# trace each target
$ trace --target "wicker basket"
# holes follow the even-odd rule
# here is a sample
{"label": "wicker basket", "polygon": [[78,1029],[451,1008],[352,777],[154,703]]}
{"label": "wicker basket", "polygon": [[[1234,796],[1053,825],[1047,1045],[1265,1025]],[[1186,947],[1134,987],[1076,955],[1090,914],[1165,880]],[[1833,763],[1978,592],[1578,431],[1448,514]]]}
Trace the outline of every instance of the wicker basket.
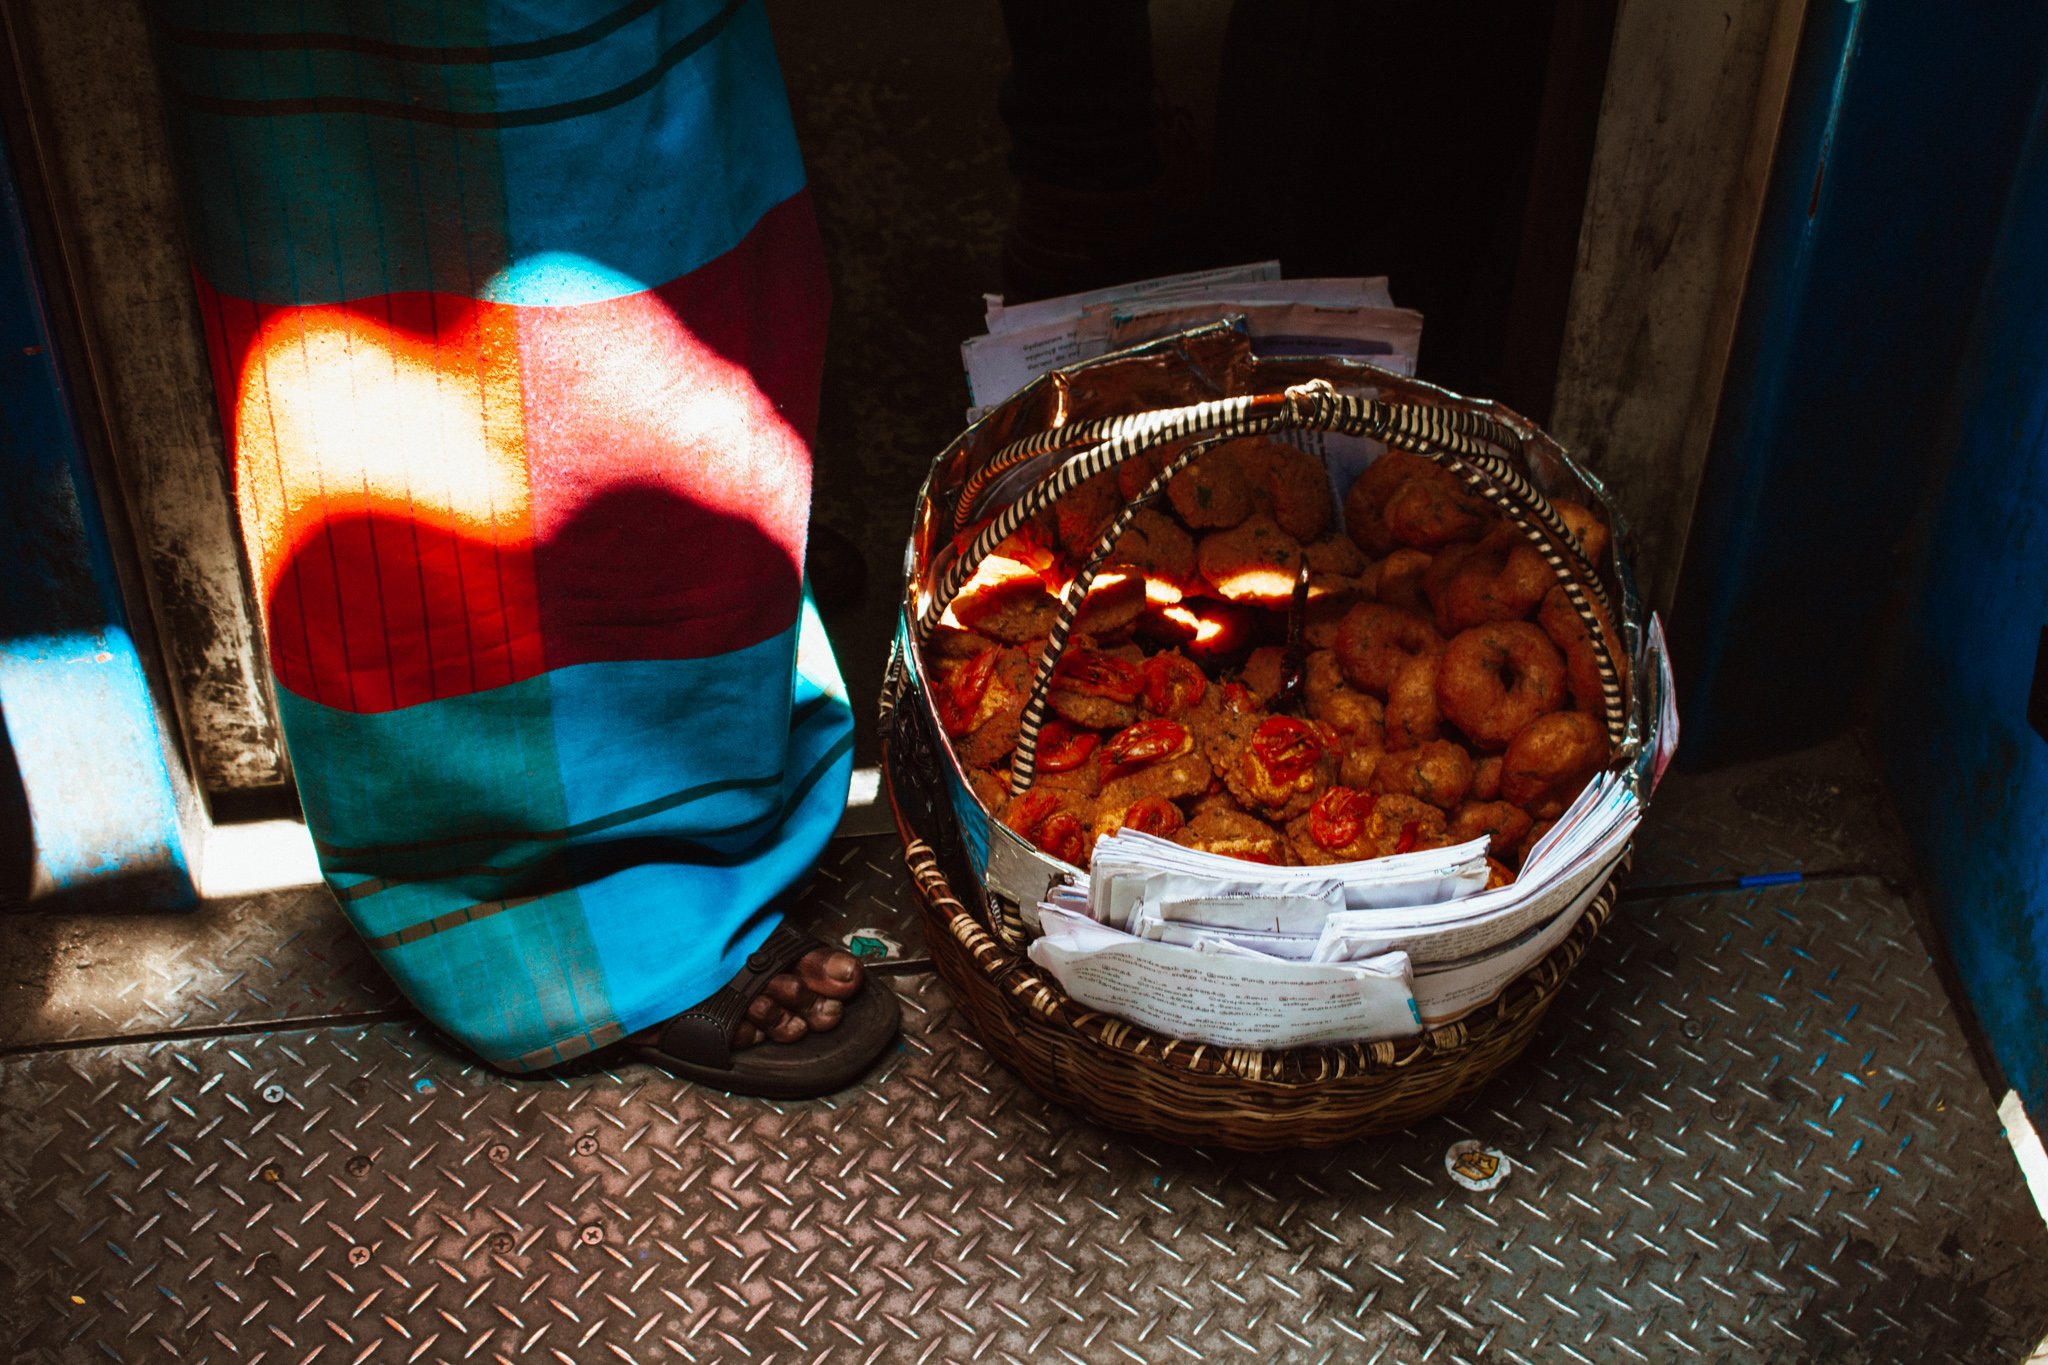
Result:
{"label": "wicker basket", "polygon": [[[1344,359],[1259,362],[1237,329],[1214,327],[1155,342],[1035,382],[942,453],[920,499],[908,562],[902,629],[883,700],[884,770],[936,968],[984,1045],[1040,1093],[1114,1127],[1145,1135],[1250,1150],[1335,1145],[1423,1120],[1464,1099],[1514,1060],[1610,913],[1616,888],[1607,884],[1560,945],[1485,1006],[1409,1039],[1264,1051],[1178,1041],[1074,1003],[1024,955],[1030,909],[1052,881],[1077,874],[988,818],[941,734],[921,667],[917,643],[987,552],[1033,509],[1119,461],[1166,440],[1204,442],[1255,433],[1326,430],[1393,441],[1448,465],[1526,533],[1589,623],[1609,607],[1640,679],[1645,657],[1633,587],[1617,552],[1604,567],[1587,564],[1543,495],[1561,488],[1605,506],[1604,491],[1529,423],[1508,412]],[[1027,788],[1048,681],[1090,580],[1129,518],[1126,508],[1079,573],[1040,661],[1012,767],[1014,788]],[[1642,779],[1659,710],[1607,662],[1607,721],[1620,770]],[[1234,397],[1081,422],[1072,414],[1221,392]]]}

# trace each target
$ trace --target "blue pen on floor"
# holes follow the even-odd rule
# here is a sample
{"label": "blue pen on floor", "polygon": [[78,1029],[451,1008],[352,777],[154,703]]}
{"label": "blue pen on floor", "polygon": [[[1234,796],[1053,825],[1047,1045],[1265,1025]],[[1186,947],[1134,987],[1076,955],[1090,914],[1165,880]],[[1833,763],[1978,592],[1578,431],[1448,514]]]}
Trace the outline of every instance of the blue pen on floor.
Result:
{"label": "blue pen on floor", "polygon": [[1804,875],[1798,871],[1778,871],[1744,875],[1738,879],[1738,886],[1744,889],[1801,883]]}

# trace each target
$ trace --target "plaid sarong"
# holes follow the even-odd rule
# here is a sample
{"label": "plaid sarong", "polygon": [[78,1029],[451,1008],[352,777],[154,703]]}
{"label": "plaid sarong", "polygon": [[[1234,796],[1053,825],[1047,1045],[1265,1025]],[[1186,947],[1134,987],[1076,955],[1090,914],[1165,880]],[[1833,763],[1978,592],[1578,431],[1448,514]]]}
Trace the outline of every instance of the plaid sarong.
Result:
{"label": "plaid sarong", "polygon": [[801,587],[826,289],[808,196],[765,17],[757,0],[448,0],[444,2],[173,0],[157,13],[175,134],[192,209],[195,271],[284,730],[327,880],[392,977],[430,1018],[496,1066],[521,1071],[560,1062],[674,1014],[720,986],[776,924],[775,902],[814,862],[843,808],[851,763],[850,715],[831,652]]}

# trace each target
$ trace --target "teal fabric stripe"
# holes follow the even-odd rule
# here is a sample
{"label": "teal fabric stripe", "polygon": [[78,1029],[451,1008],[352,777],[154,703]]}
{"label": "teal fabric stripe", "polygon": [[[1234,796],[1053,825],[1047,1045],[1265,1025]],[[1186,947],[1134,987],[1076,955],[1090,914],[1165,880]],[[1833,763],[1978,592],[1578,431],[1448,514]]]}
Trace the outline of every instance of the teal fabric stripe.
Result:
{"label": "teal fabric stripe", "polygon": [[[295,13],[259,10],[235,18],[250,28],[212,28],[180,23],[159,15],[159,30],[166,41],[180,46],[254,52],[325,51],[348,52],[406,62],[437,64],[472,64],[526,60],[559,54],[596,41],[655,9],[662,0],[630,0],[573,29],[488,44],[458,44],[412,41],[332,27],[364,16],[348,14],[346,5],[301,5]],[[395,32],[412,32],[408,21],[417,22],[427,6],[388,7],[384,16]],[[516,30],[534,16],[515,15],[503,27]],[[556,11],[573,10],[575,6],[561,5]]]}
{"label": "teal fabric stripe", "polygon": [[[696,785],[562,829],[523,834],[504,831],[415,840],[400,844],[370,848],[333,845],[316,840],[316,848],[330,866],[364,858],[383,857],[443,849],[480,842],[499,843],[514,840],[524,843],[552,843],[599,832],[724,792],[777,786],[782,780],[781,772],[758,777],[736,778]],[[820,695],[792,710],[791,725],[800,726],[831,703],[831,699]],[[360,884],[351,884],[351,890],[361,894]]]}
{"label": "teal fabric stripe", "polygon": [[[323,304],[420,290],[534,306],[588,303],[661,286],[732,250],[767,210],[801,190],[805,180],[760,0],[668,0],[573,48],[538,59],[464,63],[406,60],[359,45],[270,49],[279,20],[254,6],[228,22],[200,0],[180,0],[167,14],[171,29],[252,33],[245,46],[167,42],[170,106],[194,203],[194,250],[206,279],[226,294],[260,303]],[[386,47],[518,48],[535,30],[503,6],[412,6],[394,23]],[[334,5],[302,21],[309,31],[340,31]],[[588,6],[560,6],[554,33],[572,31]],[[548,255],[581,268],[534,271],[528,263]],[[467,17],[490,9],[488,30]]]}
{"label": "teal fabric stripe", "polygon": [[[789,771],[802,774],[783,799],[781,819],[716,861],[686,858],[680,842],[620,835],[592,842],[590,867],[576,870],[577,882],[422,936],[406,936],[377,957],[421,1009],[494,1064],[514,1072],[552,1065],[665,1019],[722,986],[779,920],[779,899],[809,872],[840,818],[851,768],[851,712],[836,699],[790,740]],[[349,910],[366,935],[397,931],[396,920],[467,909],[450,899],[454,885],[441,881],[402,889]]]}
{"label": "teal fabric stripe", "polygon": [[[668,859],[708,868],[732,868],[754,860],[784,836],[783,823],[830,771],[852,752],[853,737],[846,733],[833,743],[792,790],[783,807],[772,814],[774,825],[762,830],[757,820],[754,838],[744,848],[730,849],[683,839],[664,840],[662,850]],[[460,906],[385,934],[365,937],[370,947],[376,950],[394,948],[533,903],[542,897],[517,895]],[[835,716],[832,731],[844,729]],[[517,875],[517,869],[508,869],[504,876]]]}
{"label": "teal fabric stripe", "polygon": [[[484,864],[453,864],[425,870],[411,876],[371,876],[335,889],[338,900],[351,904],[429,882],[458,882],[465,886],[496,886],[503,895],[504,888],[545,876],[549,860],[562,856],[556,841],[526,841],[510,844],[502,861]],[[601,825],[604,831],[617,830],[626,838],[658,833],[664,838],[663,854],[716,865],[731,865],[748,855],[732,849],[733,840],[760,836],[763,822],[787,815],[786,807],[720,828],[697,831],[687,838],[674,833],[653,818],[675,808],[671,806],[643,809],[630,819],[623,817]],[[817,712],[813,721],[793,732],[797,742],[810,732],[838,734],[845,730],[843,717],[837,706]],[[785,773],[748,784],[783,790],[788,786]],[[799,779],[798,792],[807,791],[822,774],[816,769]]]}

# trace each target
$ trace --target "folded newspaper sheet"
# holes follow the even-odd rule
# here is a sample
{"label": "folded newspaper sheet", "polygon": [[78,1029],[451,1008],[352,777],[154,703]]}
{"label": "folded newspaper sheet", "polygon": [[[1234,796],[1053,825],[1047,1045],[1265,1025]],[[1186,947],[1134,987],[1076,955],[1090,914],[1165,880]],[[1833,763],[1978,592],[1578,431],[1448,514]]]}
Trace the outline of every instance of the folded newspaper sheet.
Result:
{"label": "folded newspaper sheet", "polygon": [[1451,1020],[1485,1003],[1562,941],[1617,868],[1642,812],[1630,784],[1613,772],[1595,778],[1530,854],[1516,883],[1487,892],[1483,841],[1345,865],[1271,868],[1188,849],[1132,830],[1119,831],[1096,844],[1088,883],[1058,887],[1038,909],[1043,932],[1028,952],[1079,1004],[1111,1012],[1167,1035],[1223,1045],[1266,1048],[1405,1036]]}
{"label": "folded newspaper sheet", "polygon": [[1422,324],[1420,313],[1394,307],[1384,277],[1284,280],[1277,262],[1270,261],[1159,278],[1010,307],[989,295],[986,308],[987,334],[962,343],[962,357],[970,394],[970,421],[1046,372],[1169,333],[1227,317],[1244,317],[1256,351],[1356,355],[1403,374],[1414,374]]}

